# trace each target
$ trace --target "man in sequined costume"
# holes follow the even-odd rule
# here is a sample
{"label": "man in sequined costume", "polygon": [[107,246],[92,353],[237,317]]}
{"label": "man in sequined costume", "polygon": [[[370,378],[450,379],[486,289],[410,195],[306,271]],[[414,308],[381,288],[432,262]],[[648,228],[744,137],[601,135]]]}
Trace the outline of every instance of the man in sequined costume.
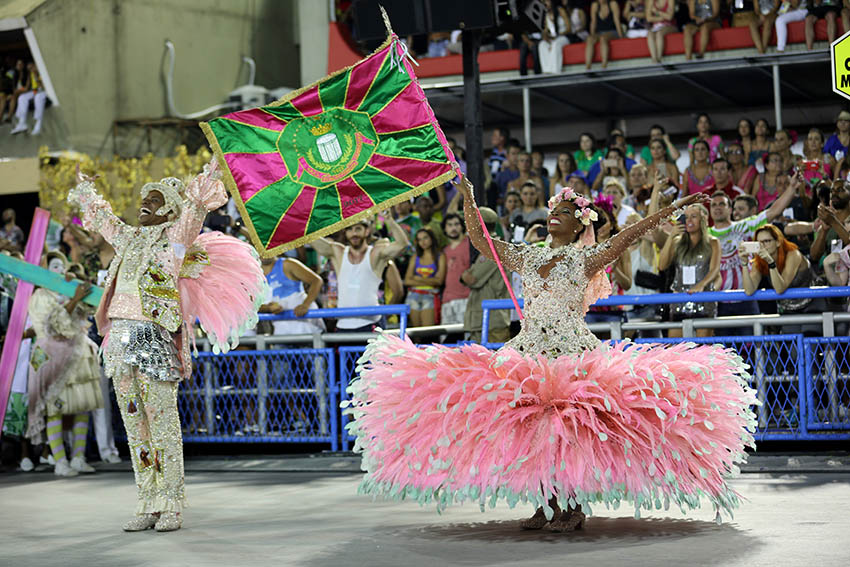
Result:
{"label": "man in sequined costume", "polygon": [[185,504],[182,438],[177,405],[178,382],[191,374],[187,332],[183,319],[177,283],[186,250],[198,236],[207,212],[223,206],[227,198],[214,161],[186,187],[175,177],[142,186],[138,227],[125,224],[112,211],[110,206],[95,190],[94,179],[78,173],[78,184],[69,194],[68,201],[79,206],[84,228],[100,233],[115,250],[96,317],[99,332],[106,337],[103,348],[105,372],[113,381],[127,435],[138,491],[136,516],[123,526],[124,531],[139,531],[154,528],[158,531],[174,531],[182,526],[182,510]]}

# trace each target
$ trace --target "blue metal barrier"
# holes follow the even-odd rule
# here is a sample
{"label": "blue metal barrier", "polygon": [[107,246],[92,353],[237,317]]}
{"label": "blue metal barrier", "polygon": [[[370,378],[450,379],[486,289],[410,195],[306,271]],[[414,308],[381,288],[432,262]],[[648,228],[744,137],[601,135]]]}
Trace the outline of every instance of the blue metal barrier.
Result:
{"label": "blue metal barrier", "polygon": [[183,384],[177,394],[185,442],[222,442],[329,443],[332,451],[338,450],[338,407],[335,357],[333,349],[296,348],[268,350],[239,350],[217,355],[203,351],[195,361],[192,380]]}
{"label": "blue metal barrier", "polygon": [[[235,351],[220,355],[204,352],[196,359],[193,379],[181,385],[178,400],[186,442],[306,442],[329,443],[331,450],[349,450],[354,439],[344,428],[349,418],[340,414],[339,401],[349,398],[345,390],[356,372],[356,362],[366,349],[363,345],[319,349],[301,348],[271,350]],[[667,339],[638,339],[639,343],[671,343],[684,341],[702,344],[722,344],[735,349],[752,369],[752,384],[764,405],[755,409],[758,420],[757,440],[799,440],[850,439],[850,337],[805,339],[800,335],[774,335]],[[393,305],[368,308],[313,310],[307,314],[317,317],[359,316],[390,313],[399,314],[405,328],[408,306]],[[659,294],[655,296],[620,296],[604,301],[616,304],[631,303],[630,297],[641,299],[677,296],[678,301],[729,299],[739,299],[728,292],[708,292],[704,294]],[[782,298],[802,296],[814,292],[835,296],[850,288],[829,288],[822,290],[789,290]],[[509,300],[482,301],[486,318],[489,309],[511,308]],[[295,318],[291,311],[280,315],[261,315],[263,319],[277,320]],[[491,349],[501,344],[485,344]],[[484,326],[482,339],[487,340]]]}
{"label": "blue metal barrier", "polygon": [[402,336],[406,331],[411,306],[404,304],[394,304],[392,305],[384,305],[364,307],[338,308],[327,309],[323,308],[309,310],[303,317],[296,316],[292,310],[284,311],[278,314],[258,314],[259,320],[268,320],[272,321],[285,320],[299,320],[307,318],[334,318],[357,317],[365,317],[377,315],[399,315],[399,328]]}
{"label": "blue metal barrier", "polygon": [[[850,297],[850,286],[834,287],[789,288],[784,293],[779,294],[772,290],[759,290],[752,295],[748,295],[742,291],[723,291],[701,292],[692,294],[682,293],[665,293],[642,295],[618,295],[598,300],[593,306],[652,305],[692,302],[696,303],[711,302],[749,301],[747,300],[773,301],[781,299],[812,298]],[[489,328],[490,310],[503,309],[513,309],[513,301],[506,299],[482,301],[483,316],[482,323],[482,344],[487,342]],[[521,308],[525,306],[523,299],[518,299]]]}
{"label": "blue metal barrier", "polygon": [[[362,356],[365,351],[365,346],[346,346],[338,348],[339,356],[339,400],[348,400],[349,398],[346,388],[354,377],[356,370],[356,362]],[[341,441],[341,446],[343,451],[349,450],[351,444],[355,438],[344,428],[349,421],[348,415],[341,415],[340,419]]]}

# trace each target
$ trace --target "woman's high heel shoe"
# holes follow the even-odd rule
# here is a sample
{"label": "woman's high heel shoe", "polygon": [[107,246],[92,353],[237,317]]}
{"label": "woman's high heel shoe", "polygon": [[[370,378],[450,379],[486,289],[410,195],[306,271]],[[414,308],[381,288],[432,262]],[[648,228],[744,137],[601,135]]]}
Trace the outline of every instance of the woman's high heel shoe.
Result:
{"label": "woman's high heel shoe", "polygon": [[564,510],[558,519],[553,519],[546,527],[549,531],[560,532],[575,531],[583,529],[584,523],[586,519],[586,515],[581,510]]}
{"label": "woman's high heel shoe", "polygon": [[[526,530],[540,530],[550,522],[546,517],[543,508],[539,507],[531,518],[522,521],[520,524],[521,529]],[[553,519],[558,518],[561,513],[560,509],[555,505]]]}

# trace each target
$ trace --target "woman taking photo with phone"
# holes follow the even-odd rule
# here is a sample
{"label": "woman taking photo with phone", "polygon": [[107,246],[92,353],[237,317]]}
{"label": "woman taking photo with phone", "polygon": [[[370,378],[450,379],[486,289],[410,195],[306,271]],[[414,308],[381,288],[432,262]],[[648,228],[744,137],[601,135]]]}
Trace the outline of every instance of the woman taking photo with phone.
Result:
{"label": "woman taking photo with phone", "polygon": [[[692,205],[678,218],[661,251],[659,259],[659,270],[663,271],[672,266],[675,271],[674,281],[671,285],[671,291],[675,293],[695,293],[714,290],[714,281],[719,273],[721,252],[718,240],[708,234],[708,213],[703,205]],[[711,318],[715,316],[717,307],[716,302],[699,303],[688,302],[671,304],[671,320],[676,321],[700,318]],[[712,329],[696,329],[696,336],[701,337],[712,336]],[[669,329],[668,337],[682,337],[681,329]]]}
{"label": "woman taking photo with phone", "polygon": [[674,161],[669,161],[666,149],[666,145],[662,139],[654,139],[650,141],[649,147],[652,158],[652,162],[647,167],[647,175],[648,179],[656,179],[656,173],[669,180],[670,184],[674,186],[678,189],[680,182],[680,173]]}

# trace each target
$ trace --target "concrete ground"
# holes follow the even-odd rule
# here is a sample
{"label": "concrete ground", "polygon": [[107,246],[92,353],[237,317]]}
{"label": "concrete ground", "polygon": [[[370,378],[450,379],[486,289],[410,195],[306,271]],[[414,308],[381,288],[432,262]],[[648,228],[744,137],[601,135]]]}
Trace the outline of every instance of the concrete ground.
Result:
{"label": "concrete ground", "polygon": [[375,501],[357,494],[356,457],[322,457],[285,459],[194,459],[187,462],[187,489],[191,506],[185,513],[185,528],[175,533],[123,533],[120,527],[134,508],[134,488],[128,463],[104,468],[96,474],[58,480],[50,471],[0,474],[0,565],[23,566],[249,565],[322,566],[552,566],[667,565],[770,566],[845,566],[850,564],[850,469],[847,458],[816,459],[776,457],[752,464],[748,470],[770,470],[775,472],[746,472],[733,484],[747,500],[732,520],[717,526],[710,508],[682,517],[680,512],[645,514],[636,521],[629,506],[616,511],[597,509],[583,531],[566,534],[519,531],[517,520],[531,513],[530,509],[509,510],[504,504],[483,514],[474,506],[455,507],[441,514],[413,503]]}

